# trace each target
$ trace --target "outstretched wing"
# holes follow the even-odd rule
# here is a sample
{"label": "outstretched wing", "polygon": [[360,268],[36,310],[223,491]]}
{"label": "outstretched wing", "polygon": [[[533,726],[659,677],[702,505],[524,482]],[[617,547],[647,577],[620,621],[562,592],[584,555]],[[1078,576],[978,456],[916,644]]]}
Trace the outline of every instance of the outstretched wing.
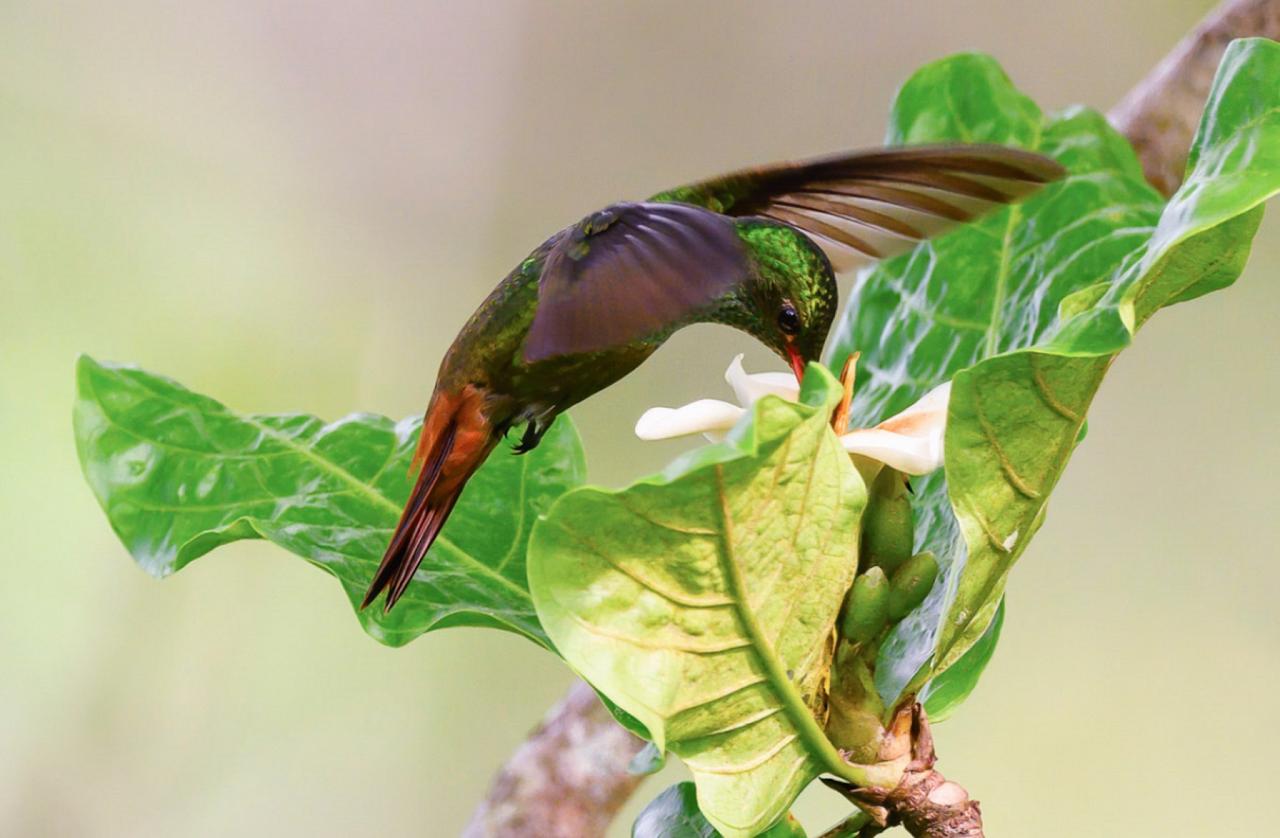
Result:
{"label": "outstretched wing", "polygon": [[974,219],[991,210],[1024,197],[1067,174],[1061,166],[1049,158],[1025,150],[993,145],[934,145],[861,151],[743,170],[661,193],[650,200],[684,202],[733,216],[761,215],[801,228],[825,252],[837,271],[906,251],[920,241]]}
{"label": "outstretched wing", "polygon": [[597,212],[563,233],[549,251],[540,276],[537,309],[523,350],[526,361],[532,362],[563,354],[591,352],[618,346],[676,325],[694,311],[728,292],[750,270],[746,254],[731,218],[681,203],[619,203]]}

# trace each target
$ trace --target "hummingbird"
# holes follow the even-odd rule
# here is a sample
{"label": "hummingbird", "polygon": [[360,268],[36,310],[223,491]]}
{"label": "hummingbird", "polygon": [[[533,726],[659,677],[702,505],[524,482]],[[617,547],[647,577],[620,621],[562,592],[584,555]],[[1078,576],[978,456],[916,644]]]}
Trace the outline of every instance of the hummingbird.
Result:
{"label": "hummingbird", "polygon": [[679,329],[695,323],[720,323],[745,331],[783,358],[800,379],[808,362],[818,360],[837,309],[837,272],[908,250],[921,241],[1030,194],[1066,174],[1053,160],[1024,150],[993,145],[933,145],[865,150],[746,169],[658,193],[646,201],[614,203],[551,236],[513,269],[481,303],[444,355],[426,411],[413,463],[418,472],[413,489],[361,606],[368,607],[385,589],[388,612],[402,596],[469,479],[512,429],[523,426],[516,454],[533,450],[558,414],[631,373]]}

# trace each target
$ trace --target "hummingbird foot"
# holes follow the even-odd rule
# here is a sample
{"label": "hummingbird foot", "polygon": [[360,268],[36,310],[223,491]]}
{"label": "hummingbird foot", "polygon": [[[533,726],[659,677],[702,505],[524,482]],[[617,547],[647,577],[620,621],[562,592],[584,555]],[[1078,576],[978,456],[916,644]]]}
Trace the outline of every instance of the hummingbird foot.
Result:
{"label": "hummingbird foot", "polygon": [[540,426],[536,420],[531,418],[526,424],[521,440],[512,450],[513,454],[519,455],[527,453],[537,446],[549,428],[550,423]]}

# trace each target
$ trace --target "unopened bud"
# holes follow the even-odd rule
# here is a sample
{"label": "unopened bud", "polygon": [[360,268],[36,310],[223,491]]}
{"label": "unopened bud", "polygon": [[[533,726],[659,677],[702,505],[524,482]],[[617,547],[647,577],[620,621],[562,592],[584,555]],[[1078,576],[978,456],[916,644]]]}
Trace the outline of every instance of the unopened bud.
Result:
{"label": "unopened bud", "polygon": [[868,642],[875,637],[887,622],[890,602],[890,583],[881,568],[874,567],[856,578],[846,601],[845,612],[841,627],[841,636],[849,642],[855,644]]}
{"label": "unopened bud", "polygon": [[863,517],[862,550],[864,565],[881,567],[890,576],[911,556],[914,542],[914,532],[911,505],[903,474],[886,466],[880,470],[869,488],[869,502]]}
{"label": "unopened bud", "polygon": [[927,551],[912,556],[892,575],[888,611],[890,620],[899,620],[922,602],[932,588],[937,576],[939,568],[933,553]]}

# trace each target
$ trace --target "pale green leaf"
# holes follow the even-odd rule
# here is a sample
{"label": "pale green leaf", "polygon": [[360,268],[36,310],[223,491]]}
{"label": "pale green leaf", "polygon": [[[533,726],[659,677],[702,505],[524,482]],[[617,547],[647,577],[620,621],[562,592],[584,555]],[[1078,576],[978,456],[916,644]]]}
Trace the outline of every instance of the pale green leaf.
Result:
{"label": "pale green leaf", "polygon": [[699,808],[721,833],[732,838],[755,835],[783,816],[798,792],[822,771],[850,777],[852,771],[827,740],[809,705],[822,701],[815,680],[829,664],[830,640],[838,609],[855,571],[857,525],[865,500],[865,487],[828,426],[828,415],[839,388],[825,371],[811,366],[800,405],[769,397],[759,402],[725,443],[704,449],[664,475],[615,492],[586,488],[566,493],[535,528],[530,548],[529,577],[538,615],[561,655],[594,686],[648,727],[657,745],[680,755],[696,779]]}

